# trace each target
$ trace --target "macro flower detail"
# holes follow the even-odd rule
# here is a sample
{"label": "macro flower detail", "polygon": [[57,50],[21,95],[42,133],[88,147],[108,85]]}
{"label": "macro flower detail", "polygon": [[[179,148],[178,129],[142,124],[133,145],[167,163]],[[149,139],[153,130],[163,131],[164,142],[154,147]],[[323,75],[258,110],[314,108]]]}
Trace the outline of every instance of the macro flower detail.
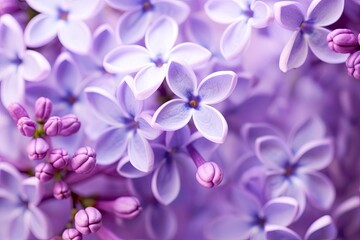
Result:
{"label": "macro flower detail", "polygon": [[175,62],[171,61],[166,79],[169,86],[173,93],[180,98],[171,100],[167,102],[157,109],[153,116],[152,125],[160,129],[167,131],[172,131],[177,130],[183,127],[193,118],[194,123],[199,132],[206,138],[213,142],[220,143],[224,141],[228,130],[227,124],[223,116],[214,108],[208,105],[221,102],[229,96],[235,87],[237,80],[237,76],[234,72],[228,71],[224,71],[213,73],[202,80],[198,86],[195,74],[188,66]]}

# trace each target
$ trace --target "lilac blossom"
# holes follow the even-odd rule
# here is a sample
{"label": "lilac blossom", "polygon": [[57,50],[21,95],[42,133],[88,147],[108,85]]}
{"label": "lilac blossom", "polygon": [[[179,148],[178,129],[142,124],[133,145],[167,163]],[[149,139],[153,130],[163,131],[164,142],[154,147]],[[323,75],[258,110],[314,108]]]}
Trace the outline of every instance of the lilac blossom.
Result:
{"label": "lilac blossom", "polygon": [[25,42],[30,47],[39,47],[48,43],[57,36],[58,36],[60,42],[69,50],[77,53],[84,54],[89,50],[91,43],[91,33],[87,25],[83,21],[93,16],[99,8],[102,0],[94,0],[90,2],[83,0],[72,1],[60,0],[54,0],[50,2],[46,0],[26,0],[30,7],[41,13],[34,17],[28,24],[25,30]]}
{"label": "lilac blossom", "polygon": [[286,72],[291,69],[297,68],[304,64],[308,54],[308,46],[311,50],[319,59],[328,63],[340,63],[345,61],[348,55],[345,55],[333,52],[328,48],[326,39],[331,30],[324,29],[324,26],[328,26],[338,20],[342,13],[344,6],[344,0],[313,0],[305,13],[304,13],[302,4],[294,1],[283,1],[275,4],[274,8],[275,18],[282,27],[293,32],[282,52],[280,58],[279,66],[282,71]]}
{"label": "lilac blossom", "polygon": [[17,20],[10,15],[6,14],[1,16],[0,21],[0,53],[1,57],[0,66],[1,96],[2,103],[6,107],[12,103],[17,102],[23,102],[25,93],[25,80],[30,81],[40,81],[47,77],[50,71],[50,66],[48,62],[41,53],[31,50],[27,50],[23,40],[23,32]]}
{"label": "lilac blossom", "polygon": [[214,108],[208,105],[218,103],[222,101],[228,97],[236,86],[237,78],[236,73],[229,71],[224,71],[213,73],[202,80],[198,86],[195,74],[188,66],[175,62],[171,61],[166,79],[170,88],[179,98],[168,101],[155,111],[152,121],[152,125],[160,129],[167,131],[173,131],[184,127],[193,118],[195,126],[202,135],[209,140],[218,143],[222,143],[226,136],[228,129],[227,123],[222,115]]}
{"label": "lilac blossom", "polygon": [[205,12],[213,21],[225,24],[230,24],[223,33],[220,42],[220,49],[225,59],[232,59],[237,57],[247,46],[250,42],[252,28],[263,28],[267,26],[272,19],[272,13],[270,8],[264,1],[247,0],[243,1],[235,0],[228,1],[216,0],[211,0],[206,2],[205,7]]}
{"label": "lilac blossom", "polygon": [[121,41],[126,44],[138,42],[144,36],[146,31],[153,20],[163,15],[168,16],[172,18],[179,24],[185,21],[189,14],[190,10],[186,3],[180,1],[162,0],[134,0],[136,1],[128,0],[123,1],[109,0],[105,0],[109,5],[117,9],[125,11],[125,12],[120,18],[117,27],[117,33]]}
{"label": "lilac blossom", "polygon": [[104,60],[104,67],[110,72],[128,73],[137,72],[133,85],[133,90],[136,98],[142,100],[150,97],[161,85],[168,71],[168,66],[171,61],[181,61],[186,63],[193,67],[201,65],[205,63],[209,60],[211,53],[206,49],[196,44],[188,42],[179,44],[174,46],[178,36],[178,27],[175,21],[168,17],[162,17],[153,23],[146,33],[145,40],[146,48],[136,45],[126,45],[116,48],[107,55]]}

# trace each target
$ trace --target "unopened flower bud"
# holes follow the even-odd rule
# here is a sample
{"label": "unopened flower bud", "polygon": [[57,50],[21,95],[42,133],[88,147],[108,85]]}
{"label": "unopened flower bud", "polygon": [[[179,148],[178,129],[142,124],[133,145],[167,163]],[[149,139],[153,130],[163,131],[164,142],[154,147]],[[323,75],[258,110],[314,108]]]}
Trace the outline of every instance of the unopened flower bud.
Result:
{"label": "unopened flower bud", "polygon": [[62,239],[65,240],[82,240],[82,235],[77,229],[73,228],[71,228],[64,230],[64,231],[62,235]]}
{"label": "unopened flower bud", "polygon": [[39,160],[43,159],[47,155],[49,148],[49,146],[47,142],[42,138],[34,138],[28,143],[27,150],[28,155],[29,159],[34,160]]}
{"label": "unopened flower bud", "polygon": [[49,154],[49,163],[52,164],[53,167],[57,169],[61,169],[65,167],[69,164],[70,160],[70,157],[68,153],[65,149],[61,148],[57,149],[52,149],[50,153]]}
{"label": "unopened flower bud", "polygon": [[203,186],[209,188],[211,188],[220,184],[223,178],[223,173],[219,166],[214,162],[205,162],[205,163],[198,167],[197,171],[196,176],[197,181]]}
{"label": "unopened flower bud", "polygon": [[68,136],[75,133],[79,130],[81,125],[78,119],[75,115],[71,114],[67,114],[69,115],[66,115],[61,118],[62,124],[60,135],[64,136]]}
{"label": "unopened flower bud", "polygon": [[15,0],[0,0],[0,15],[9,14],[13,13],[21,9],[20,6],[19,2]]}
{"label": "unopened flower bud", "polygon": [[36,130],[36,125],[35,121],[34,121],[28,117],[21,117],[18,121],[17,123],[17,127],[21,134],[28,137],[32,137],[34,134]]}
{"label": "unopened flower bud", "polygon": [[75,218],[75,227],[78,231],[84,235],[85,235],[96,232],[99,230],[102,224],[102,214],[96,208],[92,207],[88,207],[80,210],[76,213]]}
{"label": "unopened flower bud", "polygon": [[97,201],[96,206],[98,208],[104,211],[115,214],[118,217],[125,219],[129,219],[133,218],[139,214],[141,210],[141,206],[139,200],[135,197],[129,196],[125,196],[127,197],[120,197],[112,201]]}
{"label": "unopened flower bud", "polygon": [[336,29],[328,34],[327,39],[329,48],[333,51],[339,53],[351,53],[355,51],[359,47],[358,40],[355,34],[349,29]]}
{"label": "unopened flower bud", "polygon": [[96,163],[96,155],[95,150],[90,147],[80,147],[75,153],[71,161],[71,169],[77,173],[88,173],[92,171],[95,167]]}
{"label": "unopened flower bud", "polygon": [[61,200],[62,199],[66,199],[70,197],[71,195],[71,191],[67,183],[63,181],[59,181],[55,183],[53,190],[53,196],[57,199]]}
{"label": "unopened flower bud", "polygon": [[44,126],[44,128],[46,135],[51,136],[56,136],[60,134],[61,133],[62,125],[62,121],[60,117],[56,116],[51,116],[46,122]]}
{"label": "unopened flower bud", "polygon": [[50,118],[52,110],[52,103],[50,99],[43,97],[41,97],[37,99],[35,103],[35,116],[37,121],[40,122],[44,123],[45,122]]}
{"label": "unopened flower bud", "polygon": [[350,55],[346,61],[347,71],[348,69],[348,74],[356,79],[360,80],[360,51],[356,51]]}
{"label": "unopened flower bud", "polygon": [[10,115],[16,124],[18,122],[20,118],[25,117],[29,117],[28,113],[27,112],[24,108],[23,106],[18,103],[11,103],[7,108],[8,111]]}
{"label": "unopened flower bud", "polygon": [[35,168],[35,174],[36,178],[38,178],[41,182],[45,182],[50,180],[54,177],[55,171],[51,164],[43,162],[43,163],[38,164]]}

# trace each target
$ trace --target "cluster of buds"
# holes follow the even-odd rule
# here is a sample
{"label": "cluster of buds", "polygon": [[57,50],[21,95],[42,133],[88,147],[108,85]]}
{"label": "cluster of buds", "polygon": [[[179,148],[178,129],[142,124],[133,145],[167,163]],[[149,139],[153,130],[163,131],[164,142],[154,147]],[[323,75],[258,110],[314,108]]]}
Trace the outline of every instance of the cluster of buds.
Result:
{"label": "cluster of buds", "polygon": [[346,66],[347,68],[348,74],[356,79],[360,80],[360,33],[357,37],[352,30],[348,29],[336,29],[328,34],[327,39],[329,48],[334,52],[346,54],[350,54],[346,62]]}

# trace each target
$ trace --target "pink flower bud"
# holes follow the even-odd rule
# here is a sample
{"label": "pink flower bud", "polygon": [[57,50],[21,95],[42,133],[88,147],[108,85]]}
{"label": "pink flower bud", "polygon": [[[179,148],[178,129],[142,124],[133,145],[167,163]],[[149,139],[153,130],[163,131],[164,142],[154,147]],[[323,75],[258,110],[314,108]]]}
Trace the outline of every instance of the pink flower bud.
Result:
{"label": "pink flower bud", "polygon": [[219,166],[214,162],[205,162],[205,163],[198,167],[197,171],[196,176],[197,181],[203,186],[209,188],[211,188],[220,184],[223,178],[223,173]]}
{"label": "pink flower bud", "polygon": [[61,118],[62,122],[62,128],[60,134],[60,135],[65,136],[67,136],[76,133],[80,128],[81,124],[76,116],[72,114],[68,114],[70,115],[66,115]]}
{"label": "pink flower bud", "polygon": [[29,159],[34,160],[39,160],[43,159],[46,156],[49,149],[49,146],[47,142],[42,138],[34,138],[28,143],[27,150],[28,155]]}
{"label": "pink flower bud", "polygon": [[36,130],[36,125],[35,121],[34,121],[28,117],[22,117],[18,120],[17,125],[18,129],[22,135],[29,137],[32,137],[34,134]]}
{"label": "pink flower bud", "polygon": [[35,116],[37,121],[40,122],[44,123],[45,122],[50,118],[52,110],[52,103],[50,99],[43,97],[41,97],[37,99],[35,103]]}
{"label": "pink flower bud", "polygon": [[74,155],[71,161],[71,169],[77,173],[88,173],[92,171],[95,167],[96,163],[96,155],[95,150],[90,147],[82,147],[77,150]]}
{"label": "pink flower bud", "polygon": [[64,230],[64,231],[62,235],[62,239],[65,240],[82,240],[82,235],[77,229],[73,228],[71,228]]}
{"label": "pink flower bud", "polygon": [[19,10],[20,10],[20,5],[18,1],[14,0],[0,0],[0,15],[7,14],[7,13],[10,14],[15,12]]}
{"label": "pink flower bud", "polygon": [[328,34],[327,39],[329,48],[333,51],[339,53],[351,53],[355,51],[359,46],[357,38],[353,32],[349,29],[336,29]]}
{"label": "pink flower bud", "polygon": [[65,149],[59,148],[61,149],[52,149],[50,153],[49,154],[49,163],[52,164],[53,167],[57,169],[61,169],[67,166],[70,161],[70,157],[68,153]]}
{"label": "pink flower bud", "polygon": [[48,163],[43,162],[39,164],[35,167],[35,174],[36,178],[37,178],[42,182],[46,182],[50,180],[54,177],[55,171],[55,170],[52,166],[52,165]]}
{"label": "pink flower bud", "polygon": [[20,118],[25,117],[29,117],[27,112],[20,104],[16,103],[11,103],[7,108],[8,111],[10,115],[16,124],[18,122]]}
{"label": "pink flower bud", "polygon": [[347,70],[348,70],[348,74],[356,79],[360,80],[360,51],[355,51],[357,52],[352,53],[348,58],[346,62]]}
{"label": "pink flower bud", "polygon": [[57,199],[61,200],[62,199],[66,199],[70,197],[71,195],[71,191],[67,183],[63,181],[59,181],[55,183],[53,190],[53,196]]}
{"label": "pink flower bud", "polygon": [[116,199],[113,201],[99,201],[96,203],[96,207],[104,211],[114,214],[119,217],[125,219],[129,219],[133,218],[139,214],[141,210],[141,206],[139,200],[135,197],[129,196],[125,196],[127,197],[120,197]]}
{"label": "pink flower bud", "polygon": [[84,235],[85,235],[96,232],[101,228],[102,222],[102,215],[96,208],[92,207],[88,207],[80,210],[76,213],[75,218],[75,227],[78,231]]}
{"label": "pink flower bud", "polygon": [[62,121],[60,117],[56,116],[51,116],[47,121],[44,126],[44,128],[46,135],[51,136],[56,136],[60,134],[61,133],[62,125]]}

